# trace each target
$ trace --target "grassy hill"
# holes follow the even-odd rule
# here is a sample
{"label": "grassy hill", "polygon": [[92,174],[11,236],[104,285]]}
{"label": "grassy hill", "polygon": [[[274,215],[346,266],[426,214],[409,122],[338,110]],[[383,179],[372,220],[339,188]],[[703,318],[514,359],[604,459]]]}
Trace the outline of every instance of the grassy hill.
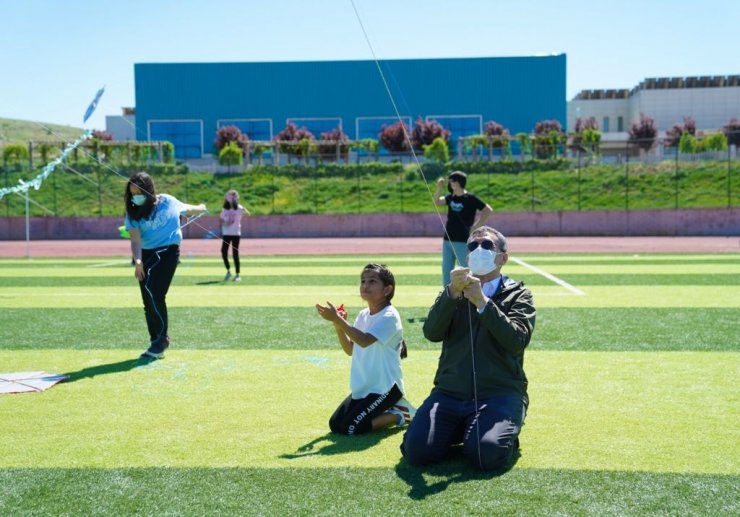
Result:
{"label": "grassy hill", "polygon": [[0,146],[10,143],[19,143],[26,144],[29,140],[40,141],[46,141],[73,140],[79,136],[82,132],[82,128],[48,123],[14,119],[0,118]]}

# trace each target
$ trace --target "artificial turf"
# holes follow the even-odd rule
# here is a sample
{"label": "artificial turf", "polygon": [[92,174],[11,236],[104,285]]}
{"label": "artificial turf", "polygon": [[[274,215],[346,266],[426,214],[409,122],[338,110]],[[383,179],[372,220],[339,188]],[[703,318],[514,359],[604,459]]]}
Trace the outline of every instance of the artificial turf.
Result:
{"label": "artificial turf", "polygon": [[507,473],[484,474],[473,471],[459,453],[441,465],[418,470],[404,463],[398,450],[403,430],[394,429],[356,439],[328,435],[327,418],[348,391],[349,359],[340,352],[331,326],[317,316],[312,304],[329,299],[358,310],[357,277],[364,263],[382,260],[390,265],[398,280],[397,304],[411,352],[403,364],[409,399],[418,405],[431,388],[440,345],[423,340],[422,321],[438,290],[438,256],[248,258],[242,285],[220,283],[223,270],[217,259],[185,257],[170,292],[172,348],[164,360],[145,365],[135,362],[146,338],[138,290],[126,260],[0,260],[0,371],[43,370],[70,375],[70,380],[43,393],[0,397],[0,514],[198,514],[211,513],[324,515],[350,512],[367,514],[686,515],[737,514],[740,510],[737,488],[740,477],[739,408],[740,339],[736,330],[739,308],[740,255],[647,255],[532,255],[521,258],[585,292],[581,296],[512,261],[504,272],[529,283],[539,312],[534,337],[525,359],[531,402],[519,454]]}

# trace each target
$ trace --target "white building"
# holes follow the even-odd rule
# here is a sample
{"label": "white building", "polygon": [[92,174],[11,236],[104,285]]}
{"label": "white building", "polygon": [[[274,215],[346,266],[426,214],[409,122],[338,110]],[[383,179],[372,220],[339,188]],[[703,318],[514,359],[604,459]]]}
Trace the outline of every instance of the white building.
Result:
{"label": "white building", "polygon": [[106,132],[112,135],[114,141],[129,141],[146,140],[146,134],[139,138],[136,137],[135,113],[135,108],[124,107],[122,110],[122,115],[116,116],[106,116]]}
{"label": "white building", "polygon": [[697,131],[711,132],[719,130],[733,117],[740,118],[740,75],[720,76],[657,78],[648,78],[632,89],[598,90],[583,90],[567,105],[567,126],[569,131],[573,130],[577,118],[595,117],[605,141],[625,140],[631,124],[639,121],[640,113],[653,118],[661,136],[675,124],[682,124],[685,116],[695,119]]}

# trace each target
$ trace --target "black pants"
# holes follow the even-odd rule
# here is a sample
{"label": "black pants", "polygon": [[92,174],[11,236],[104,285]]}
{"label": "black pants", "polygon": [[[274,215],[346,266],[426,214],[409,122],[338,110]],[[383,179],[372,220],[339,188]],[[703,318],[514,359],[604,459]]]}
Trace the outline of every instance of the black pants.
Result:
{"label": "black pants", "polygon": [[338,434],[355,435],[367,433],[372,430],[372,420],[389,409],[404,396],[395,383],[392,388],[385,394],[371,394],[361,399],[352,399],[351,395],[346,398],[336,410],[330,419],[329,423],[331,431]]}
{"label": "black pants", "polygon": [[228,252],[229,246],[231,243],[236,275],[239,275],[240,271],[239,248],[240,236],[224,235],[222,237],[222,243],[221,252],[224,263],[227,270],[230,270],[230,265],[228,257]]}
{"label": "black pants", "polygon": [[163,248],[142,250],[142,259],[145,278],[139,283],[140,287],[148,330],[150,335],[150,346],[160,346],[167,337],[168,329],[168,321],[166,301],[166,296],[178,264],[179,256],[179,246],[173,245]]}

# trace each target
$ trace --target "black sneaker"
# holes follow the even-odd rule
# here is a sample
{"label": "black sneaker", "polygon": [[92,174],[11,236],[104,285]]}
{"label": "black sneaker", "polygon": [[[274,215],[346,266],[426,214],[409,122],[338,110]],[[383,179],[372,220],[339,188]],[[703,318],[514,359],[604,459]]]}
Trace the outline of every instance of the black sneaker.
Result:
{"label": "black sneaker", "polygon": [[141,354],[141,357],[146,357],[156,359],[160,359],[164,357],[165,350],[169,347],[170,340],[169,336],[166,336],[159,344],[155,345],[151,345],[146,351]]}

